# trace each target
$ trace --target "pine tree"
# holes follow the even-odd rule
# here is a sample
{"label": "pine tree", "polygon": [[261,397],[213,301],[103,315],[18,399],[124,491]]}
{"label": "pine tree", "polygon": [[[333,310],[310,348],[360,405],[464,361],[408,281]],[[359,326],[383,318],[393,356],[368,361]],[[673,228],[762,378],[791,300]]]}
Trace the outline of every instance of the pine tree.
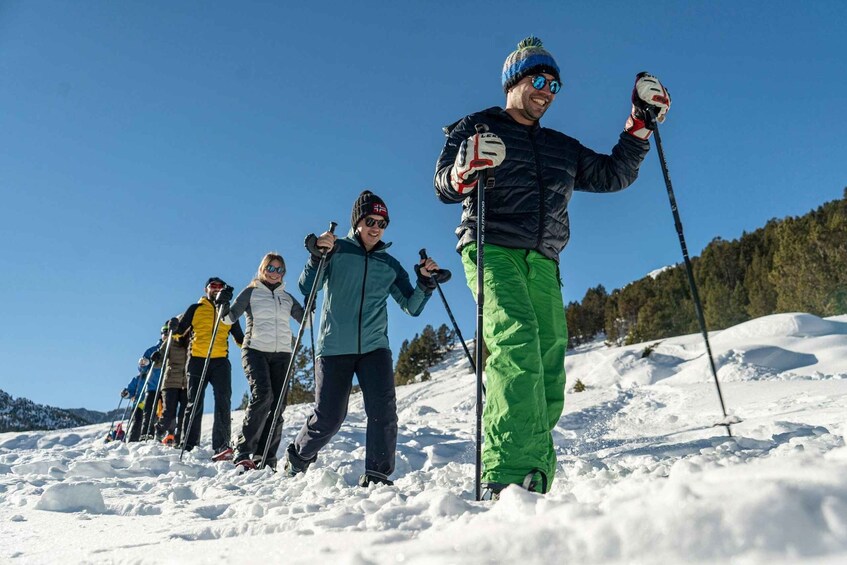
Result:
{"label": "pine tree", "polygon": [[312,350],[310,346],[301,347],[295,357],[294,364],[287,401],[288,405],[314,402],[314,393],[315,389],[314,374],[314,369],[312,365]]}
{"label": "pine tree", "polygon": [[442,324],[438,329],[436,333],[438,346],[441,351],[445,353],[451,350],[457,339],[456,332],[448,327],[446,324]]}
{"label": "pine tree", "polygon": [[420,381],[428,381],[431,376],[428,370],[443,359],[446,353],[450,351],[455,341],[455,333],[443,324],[436,332],[431,325],[427,325],[420,334],[416,334],[412,340],[404,340],[399,351],[397,364],[395,368],[395,384],[400,385],[408,384],[415,381],[420,374]]}
{"label": "pine tree", "polygon": [[776,229],[778,243],[773,260],[773,269],[770,274],[770,279],[777,292],[777,309],[781,311],[805,311],[824,317],[845,312],[844,296],[847,292],[847,197],[841,200],[830,202],[802,217],[785,219]]}

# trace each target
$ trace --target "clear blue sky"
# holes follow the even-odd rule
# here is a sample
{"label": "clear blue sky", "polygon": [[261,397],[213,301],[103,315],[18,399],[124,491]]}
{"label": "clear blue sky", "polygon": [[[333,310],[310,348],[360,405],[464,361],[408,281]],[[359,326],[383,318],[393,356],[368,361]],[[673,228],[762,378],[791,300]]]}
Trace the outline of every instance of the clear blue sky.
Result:
{"label": "clear blue sky", "polygon": [[[529,33],[541,37],[562,68],[564,88],[542,122],[606,153],[614,144],[628,114],[633,76],[644,69],[660,77],[672,93],[673,105],[662,133],[691,254],[696,255],[715,236],[733,239],[775,217],[801,214],[841,195],[845,184],[847,104],[847,5],[843,2],[650,2],[485,2],[248,2],[5,2],[0,2],[0,193],[2,197],[0,292],[6,305],[0,350],[0,390],[61,407],[113,408],[142,351],[157,340],[160,324],[198,299],[207,276],[221,276],[239,290],[248,283],[263,253],[276,249],[287,258],[291,289],[307,256],[301,244],[306,233],[323,231],[331,219],[347,230],[352,201],[366,187],[385,198],[393,221],[385,234],[394,255],[411,267],[421,246],[458,276],[444,289],[466,335],[473,336],[474,306],[453,247],[461,208],[438,203],[431,185],[434,164],[443,142],[441,127],[473,111],[505,102],[499,78],[504,57]],[[576,193],[571,203],[572,239],[561,258],[566,301],[580,300],[588,288],[602,283],[609,291],[681,258],[655,150],[650,152],[638,181],[625,192],[609,195]],[[393,351],[425,325],[449,322],[436,295],[420,318],[410,318],[389,305]],[[232,352],[234,404],[246,388],[237,350]]]}

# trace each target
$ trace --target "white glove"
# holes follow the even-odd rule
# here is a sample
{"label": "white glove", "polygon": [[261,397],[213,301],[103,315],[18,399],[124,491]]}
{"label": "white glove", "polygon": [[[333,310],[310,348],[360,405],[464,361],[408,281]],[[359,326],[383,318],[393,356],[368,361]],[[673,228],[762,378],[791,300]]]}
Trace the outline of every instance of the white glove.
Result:
{"label": "white glove", "polygon": [[501,139],[495,133],[477,133],[463,141],[458,151],[454,165],[451,171],[451,183],[453,187],[459,194],[466,195],[474,190],[478,182],[478,174],[480,170],[499,166],[506,157],[506,149]]}
{"label": "white glove", "polygon": [[646,111],[650,105],[656,109],[656,121],[660,123],[664,121],[671,104],[671,98],[666,88],[661,84],[657,78],[645,72],[637,74],[632,94],[632,111],[625,125],[625,132],[644,140],[648,140],[653,131],[646,127]]}
{"label": "white glove", "polygon": [[138,364],[141,367],[145,367],[150,364],[150,360],[144,357],[143,357],[139,359]]}

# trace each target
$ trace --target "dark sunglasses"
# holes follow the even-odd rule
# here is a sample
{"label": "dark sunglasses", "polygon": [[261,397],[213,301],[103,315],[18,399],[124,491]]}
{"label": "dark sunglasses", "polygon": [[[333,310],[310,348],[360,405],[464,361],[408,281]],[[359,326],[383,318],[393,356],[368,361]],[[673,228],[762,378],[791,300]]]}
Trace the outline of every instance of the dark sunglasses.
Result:
{"label": "dark sunglasses", "polygon": [[284,273],[284,267],[280,266],[279,267],[275,267],[271,265],[267,265],[266,267],[266,271],[270,273],[272,273],[276,272],[282,274]]}
{"label": "dark sunglasses", "polygon": [[212,282],[214,283],[208,283],[207,288],[214,290],[216,290],[223,289],[225,285],[222,283]]}
{"label": "dark sunglasses", "polygon": [[542,75],[537,75],[532,77],[531,82],[532,86],[537,90],[543,90],[546,84],[549,82],[549,90],[551,94],[557,94],[561,89],[561,84],[558,80],[554,79],[548,79]]}
{"label": "dark sunglasses", "polygon": [[389,223],[384,220],[376,220],[372,218],[365,218],[365,225],[368,227],[372,227],[375,225],[380,229],[385,229]]}

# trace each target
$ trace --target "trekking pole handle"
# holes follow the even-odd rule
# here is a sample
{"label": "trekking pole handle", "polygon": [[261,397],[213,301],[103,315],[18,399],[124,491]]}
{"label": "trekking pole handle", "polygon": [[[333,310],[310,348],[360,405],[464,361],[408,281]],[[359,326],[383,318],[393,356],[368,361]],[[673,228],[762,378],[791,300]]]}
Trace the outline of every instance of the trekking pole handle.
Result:
{"label": "trekking pole handle", "polygon": [[643,109],[645,116],[645,126],[649,131],[654,131],[658,128],[657,113],[657,107],[647,104]]}
{"label": "trekking pole handle", "polygon": [[[484,169],[479,173],[480,177],[480,186],[484,189],[492,189],[494,186],[494,178],[492,174],[493,169]],[[474,126],[477,134],[482,134],[489,131],[489,127],[483,123],[478,123]]]}
{"label": "trekking pole handle", "polygon": [[[334,235],[334,232],[337,226],[337,223],[331,220],[328,232]],[[324,249],[322,255],[323,258],[326,258],[330,250],[331,249]]]}
{"label": "trekking pole handle", "polygon": [[[424,261],[429,258],[428,256],[425,248],[421,248],[419,251],[420,258]],[[436,273],[440,273],[441,271],[440,269],[435,271],[430,272],[430,277],[431,279],[436,280],[436,284],[438,282],[436,278]]]}

